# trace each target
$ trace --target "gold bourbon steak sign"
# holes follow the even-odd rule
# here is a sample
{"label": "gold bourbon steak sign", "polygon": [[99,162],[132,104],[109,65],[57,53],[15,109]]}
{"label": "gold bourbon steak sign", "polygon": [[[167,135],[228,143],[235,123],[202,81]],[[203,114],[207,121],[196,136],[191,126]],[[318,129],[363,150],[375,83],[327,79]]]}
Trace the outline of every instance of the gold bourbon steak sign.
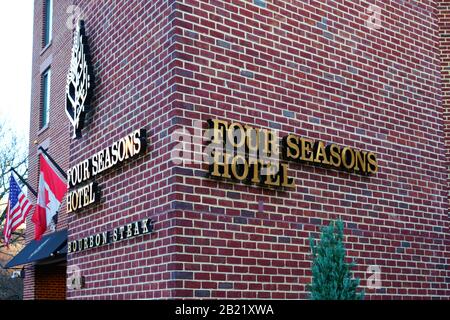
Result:
{"label": "gold bourbon steak sign", "polygon": [[150,219],[144,219],[113,229],[112,231],[108,231],[89,236],[84,238],[68,242],[68,254],[72,254],[81,252],[92,249],[126,240],[133,238],[150,234],[154,231],[154,221]]}

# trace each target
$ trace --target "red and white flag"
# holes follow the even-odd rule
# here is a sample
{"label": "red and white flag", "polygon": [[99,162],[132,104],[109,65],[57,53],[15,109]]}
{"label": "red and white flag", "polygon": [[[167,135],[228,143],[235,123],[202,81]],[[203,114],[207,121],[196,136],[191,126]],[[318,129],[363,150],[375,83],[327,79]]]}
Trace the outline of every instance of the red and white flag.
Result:
{"label": "red and white flag", "polygon": [[12,233],[22,224],[24,223],[33,206],[25,195],[12,174],[11,173],[10,182],[9,195],[8,206],[4,230],[4,239],[7,246],[10,241]]}
{"label": "red and white flag", "polygon": [[50,165],[44,157],[40,154],[40,166],[39,187],[37,199],[37,202],[34,213],[32,217],[32,221],[35,225],[35,240],[40,240],[47,229],[52,224],[52,220],[57,214],[60,206],[67,189],[66,182],[57,174],[55,169]]}

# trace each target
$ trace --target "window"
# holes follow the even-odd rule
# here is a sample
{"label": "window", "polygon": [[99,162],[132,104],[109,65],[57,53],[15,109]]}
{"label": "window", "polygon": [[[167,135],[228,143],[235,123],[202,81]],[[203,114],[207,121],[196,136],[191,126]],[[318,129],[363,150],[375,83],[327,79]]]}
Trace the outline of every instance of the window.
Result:
{"label": "window", "polygon": [[50,101],[50,91],[51,75],[51,71],[49,68],[42,76],[42,88],[41,109],[41,114],[40,129],[44,128],[48,125],[49,121]]}
{"label": "window", "polygon": [[44,47],[48,46],[51,42],[52,38],[52,34],[53,14],[53,0],[44,0],[44,23],[43,28],[44,26],[43,35],[43,47]]}

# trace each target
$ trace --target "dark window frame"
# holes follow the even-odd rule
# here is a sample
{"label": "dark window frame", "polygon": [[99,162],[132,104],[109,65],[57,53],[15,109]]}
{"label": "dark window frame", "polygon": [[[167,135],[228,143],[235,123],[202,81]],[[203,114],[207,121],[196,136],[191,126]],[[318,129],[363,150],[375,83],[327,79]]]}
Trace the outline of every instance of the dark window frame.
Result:
{"label": "dark window frame", "polygon": [[52,42],[53,26],[53,0],[43,0],[43,28],[42,47],[44,48],[48,47],[51,43]]}
{"label": "dark window frame", "polygon": [[47,68],[41,75],[41,93],[40,116],[40,129],[42,130],[49,126],[50,118],[51,96],[51,68]]}

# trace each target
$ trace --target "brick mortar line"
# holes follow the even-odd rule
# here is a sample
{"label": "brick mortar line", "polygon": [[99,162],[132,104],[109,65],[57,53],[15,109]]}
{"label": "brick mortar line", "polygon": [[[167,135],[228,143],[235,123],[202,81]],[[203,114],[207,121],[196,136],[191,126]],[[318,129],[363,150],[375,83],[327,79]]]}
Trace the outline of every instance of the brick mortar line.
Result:
{"label": "brick mortar line", "polygon": [[[413,231],[417,231],[417,229],[411,228],[391,226],[386,228],[406,230]],[[228,216],[230,215],[222,214],[217,214],[209,212],[199,212],[199,214],[209,214],[219,216]],[[423,223],[417,222],[418,223],[403,222],[399,222],[395,220],[391,220],[397,223],[419,225],[423,225]],[[261,223],[261,228],[280,230],[280,228],[278,227],[265,226]],[[354,214],[344,213],[339,213],[340,216],[350,217],[354,217]],[[446,232],[424,231],[419,232],[425,232],[438,234],[442,234],[446,235]],[[251,219],[265,221],[274,221],[269,219],[257,218],[246,218]],[[361,223],[361,224],[378,227],[378,224],[373,224]],[[377,231],[384,235],[392,235],[392,233]],[[430,237],[422,236],[413,236],[416,237],[430,239]],[[293,214],[278,214],[284,216],[293,216]],[[314,218],[323,219],[315,216],[306,217],[307,218]],[[318,213],[324,213],[328,211],[316,211]],[[214,206],[216,207],[229,208],[224,206]],[[314,225],[312,226],[320,227],[311,223],[308,225]],[[231,217],[243,217],[240,215],[238,216],[230,216]],[[284,206],[272,205],[278,207],[286,207]],[[411,234],[405,235],[405,237],[411,236]],[[212,223],[221,223],[218,221],[216,222],[209,222]],[[280,221],[286,223],[285,219]],[[300,231],[306,232],[308,231],[302,230],[297,230]],[[314,231],[309,231],[309,233],[314,233]],[[362,238],[369,238],[367,237],[359,236]],[[436,225],[434,225],[427,225],[432,227]],[[445,241],[445,237],[441,240]],[[188,210],[183,210],[184,213]],[[226,230],[218,230],[221,231],[228,231]],[[443,213],[442,216],[446,216]],[[294,222],[297,224],[300,222]],[[247,226],[253,226],[252,224]],[[259,227],[255,225],[255,228]],[[270,233],[269,236],[273,236]],[[285,236],[283,235],[277,235],[280,236]],[[353,235],[347,235],[350,236],[355,236]],[[192,203],[191,201],[187,203]],[[196,202],[192,204],[197,204]],[[381,218],[377,220],[382,220]],[[444,221],[443,219],[439,221]],[[378,219],[373,218],[374,220]],[[440,239],[442,238],[438,238],[436,239]],[[351,221],[353,220],[348,220]],[[177,226],[180,227],[182,226]],[[431,238],[434,239],[436,238]]]}
{"label": "brick mortar line", "polygon": [[[409,237],[413,237],[415,240],[411,243],[423,243],[425,242],[416,241],[416,239],[431,239],[445,242],[446,237],[440,238],[408,234],[404,236],[405,238]],[[280,230],[280,228],[275,226],[264,226],[262,223],[260,226],[254,225],[246,225],[250,227],[260,228],[264,228],[270,230]],[[391,226],[386,228],[398,229],[412,231],[417,231],[417,229]],[[207,214],[217,216],[229,216],[224,214],[218,214],[207,212],[198,212],[199,215],[203,214]],[[424,232],[433,233],[438,235],[442,234],[446,235],[446,232],[424,231],[419,232]],[[301,230],[295,230],[295,232],[316,233],[318,231],[308,231],[303,229]],[[346,237],[371,238],[366,236],[357,236],[349,233]],[[211,224],[213,223],[236,224],[232,222],[224,222],[216,221],[207,222]],[[379,232],[373,232],[382,235],[392,235],[392,233],[377,231]],[[273,221],[269,219],[258,218],[247,218],[250,219],[265,221]],[[217,233],[224,232],[236,232],[232,230],[223,229],[225,230],[218,230]],[[286,235],[279,235],[267,234],[267,236],[280,237],[286,237]],[[193,227],[174,226],[171,228],[180,228],[184,229]],[[340,214],[340,216],[353,217],[353,215],[349,214]],[[205,239],[209,239],[209,237],[201,236],[195,236],[198,238]],[[380,226],[376,224],[371,224],[363,223],[364,225],[375,226]],[[444,244],[436,244],[434,243],[429,246],[441,246]],[[421,223],[413,223],[413,225],[424,225]],[[246,232],[242,231],[238,231],[238,233],[247,234]],[[316,226],[316,228],[321,227],[310,223],[309,225]],[[185,219],[187,218],[176,217],[175,219]],[[288,214],[281,214],[284,216],[293,216]],[[190,211],[183,210],[183,213],[190,212]],[[407,224],[407,222],[396,222],[399,223]],[[297,224],[300,222],[287,222]],[[402,240],[394,240],[389,241],[396,241],[401,242]],[[293,244],[282,244],[285,245],[295,245]],[[282,222],[287,223],[283,220],[279,222]],[[317,218],[315,217],[308,217],[311,218]],[[381,238],[384,239],[390,239],[388,238]],[[266,243],[272,243],[271,241]],[[431,248],[428,250],[432,250]]]}
{"label": "brick mortar line", "polygon": [[[288,274],[278,274],[256,273],[252,273],[249,271],[245,273],[240,272],[218,271],[210,271],[186,269],[186,265],[190,265],[195,264],[201,266],[223,266],[223,264],[215,263],[206,263],[186,262],[175,262],[183,265],[183,269],[171,270],[167,270],[152,274],[160,275],[177,272],[188,272],[194,274],[233,275],[251,276],[260,277],[282,277],[290,279],[295,278],[307,278],[311,276],[307,274],[297,275],[292,273]],[[445,270],[434,268],[432,269],[426,269],[431,272],[425,274],[421,273],[399,273],[392,270],[389,272],[384,272],[385,275],[397,275],[397,279],[390,279],[390,282],[402,281],[401,277],[418,277],[435,278],[434,283],[438,283],[438,279],[446,279]],[[269,265],[250,265],[241,263],[232,265],[233,268],[240,268],[245,267],[249,269],[254,268],[266,269],[289,270],[297,272],[300,271],[310,271],[311,269],[307,267],[299,267],[295,268],[286,266],[284,267]],[[380,265],[381,269],[399,269],[402,271],[421,271],[424,269],[417,266],[413,268],[409,266],[394,266]],[[185,279],[171,279],[152,280],[151,283],[177,282],[180,281],[198,281],[198,279],[187,280]],[[91,282],[101,282],[128,279],[135,279],[137,275],[131,275],[125,277],[115,278],[111,280],[108,278],[97,280]],[[94,277],[100,275],[111,276],[115,272],[102,272],[100,273],[91,273],[86,277]],[[354,274],[365,274],[366,272],[364,267],[368,265],[360,264],[362,270],[354,270]],[[202,279],[202,281],[210,283],[225,282],[232,282],[227,280],[220,281],[216,280],[210,280]],[[406,280],[411,283],[423,283],[423,280]],[[377,260],[395,261],[399,261],[398,259],[390,258],[391,259],[381,258]],[[81,268],[81,271],[95,271],[91,268]],[[442,275],[434,275],[435,270],[441,270]],[[304,262],[297,260],[290,260],[290,262]],[[358,256],[358,260],[372,260],[370,259],[363,259]],[[149,283],[144,281],[135,284],[142,284]],[[132,269],[135,270],[145,269],[145,267]],[[275,258],[268,258],[264,260],[272,260]],[[312,263],[309,259],[306,263]],[[290,282],[284,282],[279,284],[285,284]],[[260,281],[256,280],[254,282],[258,283]]]}
{"label": "brick mortar line", "polygon": [[[236,202],[245,202],[245,200],[236,199],[232,199],[227,197],[220,197],[213,195],[202,195],[211,198],[211,197],[222,200]],[[298,200],[292,199],[291,195],[296,195],[299,193],[295,191],[286,191],[286,194],[289,194],[289,197],[283,197],[284,200],[291,201],[302,202],[301,198]],[[411,204],[422,208],[427,208],[436,209],[436,206],[432,205],[418,204]],[[385,205],[373,204],[373,206],[378,206],[384,208],[392,209],[394,207]],[[326,203],[318,202],[316,203],[325,206],[331,206],[336,207],[337,205]],[[286,208],[286,205],[282,204],[271,204],[271,206],[277,207]],[[343,199],[333,199],[334,200],[343,201],[347,201],[353,203],[359,203],[358,201],[354,201]],[[430,215],[445,216],[447,213],[429,213]],[[208,206],[216,207],[221,208],[229,208],[225,206],[215,205],[208,204]],[[199,204],[196,202],[187,201],[183,199],[184,200],[172,200],[175,201],[181,201],[195,204]],[[406,201],[396,200],[390,200],[390,202],[403,203]],[[183,195],[188,195],[191,193],[177,191],[176,193],[179,193]],[[364,196],[367,197],[365,198],[378,200],[380,198]],[[387,215],[392,215],[401,216],[401,214],[396,214],[384,213]],[[389,195],[392,193],[377,191],[383,194],[387,194]],[[447,210],[447,208],[439,208],[441,212]],[[185,175],[177,174],[176,176],[182,177],[186,177]],[[246,186],[243,184],[238,184],[234,183],[233,185]],[[363,211],[373,211],[375,210],[360,209]],[[337,191],[335,193],[344,194],[349,194]],[[232,182],[222,181],[224,183],[232,184]],[[408,209],[400,209],[404,211],[408,211]],[[408,223],[404,221],[400,223]],[[321,195],[319,198],[324,198]],[[447,196],[442,196],[443,199]],[[312,195],[317,198],[318,196]],[[376,217],[371,219],[377,219]],[[245,192],[249,193],[250,191]],[[360,196],[364,197],[363,195]]]}

